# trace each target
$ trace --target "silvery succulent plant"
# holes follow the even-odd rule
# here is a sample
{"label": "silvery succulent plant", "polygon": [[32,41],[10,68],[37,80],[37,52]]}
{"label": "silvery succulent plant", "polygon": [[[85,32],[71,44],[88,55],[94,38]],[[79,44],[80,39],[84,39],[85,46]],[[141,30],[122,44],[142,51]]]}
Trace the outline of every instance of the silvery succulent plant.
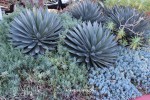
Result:
{"label": "silvery succulent plant", "polygon": [[117,44],[115,40],[115,36],[109,33],[111,32],[111,31],[102,26],[101,23],[99,24],[96,22],[95,22],[92,24],[91,22],[85,23],[87,22],[83,22],[81,25],[77,25],[77,26],[70,30],[66,36],[65,42],[67,46],[70,53],[77,57],[78,60],[76,61],[80,62],[84,62],[88,65],[86,66],[95,67],[103,67],[108,66],[113,64],[115,60],[117,55],[116,52],[116,48]]}
{"label": "silvery succulent plant", "polygon": [[10,40],[13,46],[17,47],[18,48],[23,49],[23,52],[27,54],[34,55],[32,56],[39,54],[45,54],[43,53],[47,50],[54,50],[57,44],[57,42],[59,38],[59,34],[61,33],[62,27],[61,20],[58,16],[57,14],[53,13],[49,13],[48,10],[40,8],[39,9],[35,8],[32,9],[34,10],[29,10],[27,9],[21,13],[19,14],[21,15],[17,16],[11,24],[10,29],[10,35],[9,33]]}
{"label": "silvery succulent plant", "polygon": [[103,11],[103,7],[99,5],[97,5],[99,4],[90,0],[82,0],[84,1],[80,1],[74,4],[69,6],[68,9],[70,10],[68,10],[74,18],[79,19],[81,18],[83,22],[84,21],[89,21],[93,22],[95,21],[99,22],[103,22],[105,21]]}
{"label": "silvery succulent plant", "polygon": [[89,84],[90,84],[92,88],[91,87],[92,92],[96,99],[97,100],[127,100],[142,96],[144,94],[149,94],[150,92],[150,61],[149,63],[150,57],[150,52],[148,51],[149,47],[147,48],[143,48],[135,51],[128,48],[122,46],[118,46],[118,57],[114,67],[106,68],[100,69],[102,68],[90,68],[89,75]]}

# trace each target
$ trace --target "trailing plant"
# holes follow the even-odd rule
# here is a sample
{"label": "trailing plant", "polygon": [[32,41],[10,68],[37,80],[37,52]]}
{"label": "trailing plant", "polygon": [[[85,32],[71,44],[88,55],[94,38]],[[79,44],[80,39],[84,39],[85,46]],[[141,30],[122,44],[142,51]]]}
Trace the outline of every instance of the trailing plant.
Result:
{"label": "trailing plant", "polygon": [[150,54],[149,50],[144,50],[147,48],[142,48],[139,50],[132,50],[128,48],[122,47],[118,47],[118,53],[119,55],[116,61],[115,67],[103,68],[104,69],[98,68],[95,69],[91,68],[89,75],[89,84],[91,85],[91,89],[97,100],[124,100],[133,99],[140,96],[150,93],[150,61],[149,63],[150,58]]}
{"label": "trailing plant", "polygon": [[[120,6],[116,6],[111,9],[107,10],[106,13],[108,17],[110,20],[111,21],[115,24],[115,26],[114,30],[117,36],[117,40],[126,40],[130,46],[134,41],[135,47],[134,45],[134,49],[137,48],[142,41],[146,41],[144,39],[144,37],[148,35],[150,29],[149,28],[149,20],[144,14],[139,12],[135,9],[128,7]],[[140,41],[136,42],[132,39],[132,40],[131,42],[131,38],[135,38],[136,37],[140,38]],[[136,43],[138,44],[135,44]]]}
{"label": "trailing plant", "polygon": [[49,13],[48,10],[45,10],[41,8],[39,9],[33,8],[33,11],[27,9],[14,19],[14,20],[11,24],[10,28],[10,32],[9,37],[10,37],[10,41],[14,47],[15,46],[17,48],[23,49],[23,53],[29,54],[32,55],[44,54],[46,50],[54,50],[57,45],[57,42],[59,38],[59,34],[61,33],[62,29],[62,25],[61,20],[56,13]]}
{"label": "trailing plant", "polygon": [[69,6],[68,9],[70,10],[68,10],[74,18],[78,19],[82,19],[82,21],[89,21],[93,22],[95,21],[100,22],[104,22],[103,7],[98,5],[98,3],[94,2],[91,0],[82,0],[84,1],[80,1],[74,4]]}
{"label": "trailing plant", "polygon": [[78,25],[69,31],[66,37],[65,42],[68,48],[69,48],[69,52],[75,56],[76,56],[78,60],[76,61],[80,62],[84,62],[88,65],[86,66],[95,67],[102,67],[112,65],[115,60],[117,55],[116,54],[116,46],[117,44],[115,40],[115,36],[111,35],[110,33],[111,31],[107,29],[100,24],[100,25],[96,22],[95,22],[92,24],[91,22],[85,23],[85,22],[80,25]]}

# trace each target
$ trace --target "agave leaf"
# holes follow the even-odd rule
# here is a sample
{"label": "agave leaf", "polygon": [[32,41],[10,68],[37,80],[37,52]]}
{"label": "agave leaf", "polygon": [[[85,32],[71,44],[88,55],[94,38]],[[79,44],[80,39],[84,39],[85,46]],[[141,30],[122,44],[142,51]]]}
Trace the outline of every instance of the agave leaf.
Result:
{"label": "agave leaf", "polygon": [[40,52],[40,48],[37,44],[35,48],[35,53],[39,53]]}
{"label": "agave leaf", "polygon": [[[26,35],[28,35],[26,31],[21,27],[15,24],[11,23],[11,25],[12,29],[9,30],[15,29]],[[14,34],[15,34],[15,33],[14,32]]]}
{"label": "agave leaf", "polygon": [[29,45],[28,44],[28,48],[32,48],[35,47],[37,43],[33,43]]}
{"label": "agave leaf", "polygon": [[[15,29],[11,29],[10,31],[9,29],[10,33],[16,33],[12,35],[13,34],[9,34],[9,38],[10,37],[14,35],[21,36],[19,37],[29,38],[29,36],[25,35],[27,34],[22,33],[19,31]],[[21,33],[21,34],[20,35],[20,33]]]}
{"label": "agave leaf", "polygon": [[29,33],[30,30],[24,25],[26,24],[24,24],[19,20],[15,18],[14,20],[16,23],[18,27],[19,24],[21,28],[22,27],[25,31]]}
{"label": "agave leaf", "polygon": [[[77,38],[73,38],[69,36],[67,36],[68,40],[71,40],[69,41],[74,42],[74,44],[81,46],[82,46],[82,42],[80,42],[79,38],[77,41]],[[79,40],[79,41],[78,42],[78,40]]]}
{"label": "agave leaf", "polygon": [[16,47],[17,48],[22,49],[20,48],[25,48],[30,44],[22,44],[24,43],[18,45],[14,44]]}

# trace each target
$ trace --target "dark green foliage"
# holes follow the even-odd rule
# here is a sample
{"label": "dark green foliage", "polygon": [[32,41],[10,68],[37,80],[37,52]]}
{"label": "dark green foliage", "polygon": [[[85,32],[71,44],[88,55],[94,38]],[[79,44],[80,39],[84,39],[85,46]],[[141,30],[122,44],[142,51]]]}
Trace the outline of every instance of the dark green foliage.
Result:
{"label": "dark green foliage", "polygon": [[102,22],[104,21],[103,9],[102,6],[99,6],[98,3],[94,2],[90,0],[84,0],[82,1],[81,1],[69,6],[69,10],[68,10],[72,15],[74,18],[79,19],[81,18],[83,22],[84,21],[88,21],[95,22],[93,21]]}
{"label": "dark green foliage", "polygon": [[110,34],[110,30],[107,29],[100,24],[100,25],[96,22],[94,22],[92,26],[91,22],[87,22],[89,23],[84,23],[81,25],[79,25],[68,32],[65,42],[68,48],[69,48],[69,52],[76,56],[78,60],[76,61],[81,62],[85,62],[88,66],[93,67],[101,67],[108,66],[113,64],[115,60],[117,55],[116,54],[116,46],[117,44],[115,40],[115,36],[114,36]]}
{"label": "dark green foliage", "polygon": [[116,6],[114,7],[106,12],[106,13],[108,17],[115,25],[115,32],[119,34],[116,35],[118,35],[118,39],[122,39],[122,38],[126,40],[130,44],[132,38],[138,37],[143,38],[148,32],[149,34],[149,21],[144,14],[137,11],[136,9],[128,7],[120,6]]}
{"label": "dark green foliage", "polygon": [[57,44],[57,42],[59,38],[59,34],[61,33],[62,27],[61,20],[58,16],[57,14],[53,13],[49,13],[48,11],[41,8],[39,9],[33,8],[33,11],[27,9],[14,19],[14,20],[11,24],[9,38],[10,36],[10,40],[12,44],[12,45],[18,48],[23,49],[23,52],[27,54],[34,55],[40,54],[44,54],[46,50],[54,50]]}

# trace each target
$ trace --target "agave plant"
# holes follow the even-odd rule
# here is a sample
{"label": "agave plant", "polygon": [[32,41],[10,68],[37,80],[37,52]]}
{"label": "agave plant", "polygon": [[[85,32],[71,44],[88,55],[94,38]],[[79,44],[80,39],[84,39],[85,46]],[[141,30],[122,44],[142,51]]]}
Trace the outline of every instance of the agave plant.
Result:
{"label": "agave plant", "polygon": [[100,24],[99,24],[96,22],[95,22],[92,24],[91,22],[85,23],[87,22],[84,22],[80,25],[78,25],[70,30],[66,36],[65,42],[67,46],[70,53],[77,57],[78,60],[76,61],[80,62],[84,62],[88,65],[86,66],[99,67],[111,66],[114,62],[117,56],[116,52],[116,48],[117,44],[115,40],[115,36],[109,33],[111,32],[111,31]]}
{"label": "agave plant", "polygon": [[120,6],[117,6],[113,7],[110,11],[109,9],[106,13],[108,17],[115,25],[116,31],[119,31],[123,29],[123,30],[125,33],[125,37],[128,41],[129,39],[130,41],[131,37],[140,36],[140,37],[147,33],[149,29],[148,26],[149,26],[149,22],[148,20],[143,13],[138,12],[136,9],[128,7]]}
{"label": "agave plant", "polygon": [[[106,14],[111,21],[115,24],[115,31],[117,34],[117,39],[120,39],[119,42],[122,38],[122,40],[126,40],[128,45],[132,45],[132,40],[134,40],[131,38],[136,37],[140,38],[140,40],[138,44],[141,44],[141,42],[145,41],[147,36],[148,36],[149,30],[150,32],[149,25],[150,27],[149,22],[150,22],[148,18],[146,17],[144,13],[141,13],[136,10],[136,9],[128,7],[120,6],[115,6],[111,9],[106,11]],[[142,45],[137,45],[136,48],[139,46],[140,46]],[[132,47],[134,46],[130,46]],[[135,47],[134,48],[135,50]]]}
{"label": "agave plant", "polygon": [[23,52],[27,54],[33,55],[42,54],[47,50],[54,50],[57,44],[57,42],[59,38],[59,34],[61,33],[62,29],[61,19],[59,18],[57,14],[53,13],[49,13],[48,10],[45,10],[41,8],[37,9],[38,8],[33,8],[33,10],[29,10],[27,9],[14,19],[15,20],[11,23],[10,30],[10,35],[9,33],[10,40],[13,46],[17,47],[18,48],[23,49]]}
{"label": "agave plant", "polygon": [[103,7],[98,5],[99,4],[90,0],[82,0],[84,1],[80,1],[74,4],[69,6],[68,8],[68,12],[70,12],[74,18],[79,19],[81,18],[83,22],[84,21],[88,21],[95,22],[93,21],[101,22],[105,21],[103,13]]}

